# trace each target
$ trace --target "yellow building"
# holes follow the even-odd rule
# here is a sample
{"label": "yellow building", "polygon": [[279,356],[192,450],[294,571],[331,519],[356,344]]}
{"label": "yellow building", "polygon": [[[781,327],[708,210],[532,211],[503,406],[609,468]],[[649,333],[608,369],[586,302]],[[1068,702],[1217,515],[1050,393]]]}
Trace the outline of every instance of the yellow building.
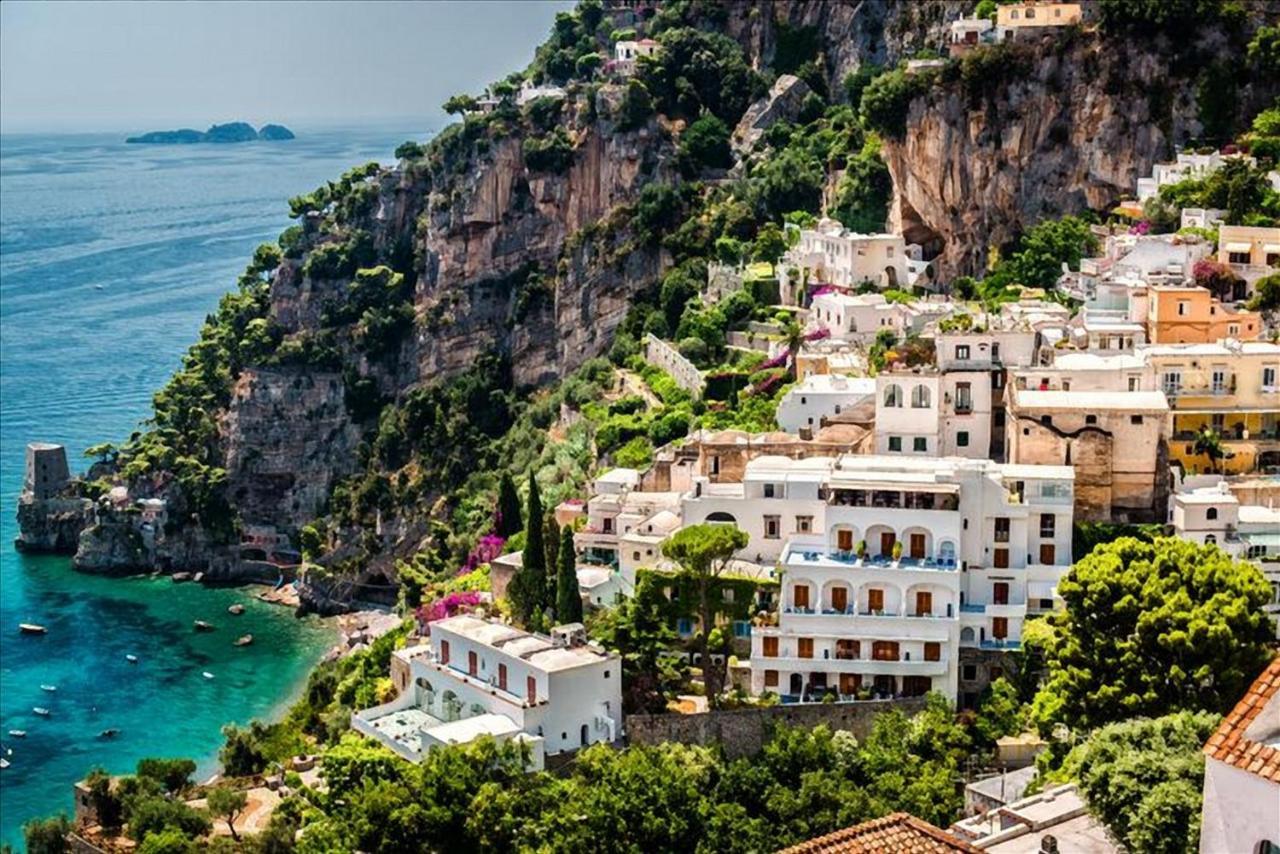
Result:
{"label": "yellow building", "polygon": [[1234,273],[1247,282],[1247,290],[1251,293],[1253,284],[1257,279],[1280,270],[1280,228],[1223,225],[1219,226],[1218,261],[1229,265]]}
{"label": "yellow building", "polygon": [[1205,288],[1170,285],[1161,285],[1148,288],[1148,311],[1147,326],[1148,340],[1153,343],[1211,343],[1227,338],[1249,341],[1259,338],[1262,328],[1261,314],[1236,309],[1224,305]]}
{"label": "yellow building", "polygon": [[1150,369],[1149,382],[1167,395],[1173,418],[1172,437],[1169,444],[1170,462],[1180,462],[1186,472],[1209,473],[1214,467],[1207,454],[1196,453],[1195,438],[1206,426],[1218,434],[1226,457],[1216,463],[1220,471],[1229,474],[1246,473],[1280,465],[1280,344],[1229,341],[1220,343],[1154,345],[1141,351]]}
{"label": "yellow building", "polygon": [[1077,3],[1025,2],[1016,4],[1002,5],[997,8],[997,27],[999,31],[1039,27],[1068,26],[1081,23],[1083,15],[1081,6]]}

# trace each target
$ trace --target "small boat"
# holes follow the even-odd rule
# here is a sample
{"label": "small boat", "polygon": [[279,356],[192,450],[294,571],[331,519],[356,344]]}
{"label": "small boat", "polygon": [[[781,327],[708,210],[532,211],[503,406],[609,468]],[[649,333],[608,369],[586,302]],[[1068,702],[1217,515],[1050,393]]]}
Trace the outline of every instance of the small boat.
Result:
{"label": "small boat", "polygon": [[235,645],[239,647],[247,646],[253,643],[254,639],[252,634],[247,634],[242,636],[235,641]]}
{"label": "small boat", "polygon": [[33,712],[37,715],[44,717],[48,717],[51,713],[49,709],[42,707],[34,707]]}
{"label": "small boat", "polygon": [[20,633],[25,634],[42,635],[47,633],[47,628],[43,625],[27,623],[22,623],[19,625]]}
{"label": "small boat", "polygon": [[228,613],[235,615],[241,615],[244,613],[245,609],[244,605],[239,603],[231,605],[228,609]]}
{"label": "small boat", "polygon": [[4,769],[9,767],[10,763],[6,759],[0,758],[0,769]]}
{"label": "small boat", "polygon": [[108,739],[113,738],[119,734],[120,730],[116,728],[108,728],[99,732],[98,736],[99,738]]}
{"label": "small boat", "polygon": [[171,577],[172,582],[177,583],[181,583],[191,581],[193,577],[192,572],[174,572]]}
{"label": "small boat", "polygon": [[214,679],[214,674],[208,671],[203,671],[202,676],[206,679]]}
{"label": "small boat", "polygon": [[52,693],[58,690],[56,685],[43,684],[40,686],[43,691]]}
{"label": "small boat", "polygon": [[138,657],[133,654],[126,654],[126,660],[130,663],[135,665],[138,661]]}
{"label": "small boat", "polygon": [[194,620],[193,626],[196,631],[213,631],[215,627],[209,622],[202,620]]}
{"label": "small boat", "polygon": [[13,729],[8,731],[9,735],[15,738],[22,738],[26,737],[27,733],[25,730]]}
{"label": "small boat", "polygon": [[98,290],[102,290],[105,289],[105,285],[101,284],[97,284],[93,287]]}

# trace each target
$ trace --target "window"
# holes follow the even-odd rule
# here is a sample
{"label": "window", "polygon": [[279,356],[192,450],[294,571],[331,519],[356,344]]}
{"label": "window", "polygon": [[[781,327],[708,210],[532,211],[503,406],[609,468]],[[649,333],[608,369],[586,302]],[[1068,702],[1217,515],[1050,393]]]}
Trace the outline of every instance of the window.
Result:
{"label": "window", "polygon": [[917,591],[916,596],[916,616],[930,616],[932,613],[932,593],[928,591]]}
{"label": "window", "polygon": [[1096,425],[1097,421],[1097,416],[1094,414],[1087,414],[1085,420],[1086,425]]}
{"label": "window", "polygon": [[1044,414],[1040,416],[1040,423],[1046,426],[1052,426],[1052,416],[1048,414]]}
{"label": "window", "polygon": [[993,554],[993,566],[996,568],[1009,568],[1009,550],[1006,548],[996,548]]}
{"label": "window", "polygon": [[607,517],[603,519],[603,533],[608,534],[614,533],[614,520]]}
{"label": "window", "polygon": [[499,662],[498,669],[498,688],[505,691],[507,688],[507,668],[505,664]]}
{"label": "window", "polygon": [[1000,362],[1000,347],[999,343],[992,343],[991,348],[991,358],[993,362]]}
{"label": "window", "polygon": [[1053,598],[1043,598],[1038,600],[1039,602],[1039,608],[1042,610],[1052,610],[1054,606]]}
{"label": "window", "polygon": [[795,516],[796,528],[797,533],[808,533],[812,532],[813,516]]}
{"label": "window", "polygon": [[440,653],[441,664],[448,664],[450,659],[450,645],[448,640],[441,640]]}
{"label": "window", "polygon": [[778,657],[778,637],[774,636],[766,636],[762,638],[762,653],[764,657]]}
{"label": "window", "polygon": [[808,585],[802,584],[796,584],[793,588],[793,603],[794,607],[807,609],[810,603],[809,596],[809,589]]}
{"label": "window", "polygon": [[888,440],[888,450],[891,452],[901,452],[902,448],[902,437],[896,436],[890,436]]}
{"label": "window", "polygon": [[969,443],[969,431],[959,431],[957,434],[957,447],[968,447]]}
{"label": "window", "polygon": [[797,642],[797,653],[799,658],[813,658],[813,638],[799,638]]}
{"label": "window", "polygon": [[992,618],[992,636],[998,640],[1002,640],[1008,636],[1008,622],[1007,618],[999,617]]}
{"label": "window", "polygon": [[912,408],[929,408],[931,405],[931,396],[929,388],[925,385],[921,384],[916,384],[912,390],[912,400],[911,404]]}
{"label": "window", "polygon": [[841,586],[837,586],[832,589],[831,594],[831,603],[832,609],[838,612],[846,612],[848,605],[848,588]]}
{"label": "window", "polygon": [[1190,314],[1190,301],[1186,300],[1179,300],[1177,304],[1177,316],[1186,316]]}
{"label": "window", "polygon": [[478,671],[478,658],[476,652],[472,651],[468,651],[468,673],[473,676],[477,675]]}
{"label": "window", "polygon": [[1250,252],[1229,252],[1228,255],[1229,263],[1234,264],[1249,264],[1251,260]]}
{"label": "window", "polygon": [[915,437],[913,440],[913,451],[921,453],[927,452],[927,438],[923,437]]}
{"label": "window", "polygon": [[956,386],[955,409],[957,413],[969,413],[972,409],[972,395],[971,384],[967,382],[960,382]]}
{"label": "window", "polygon": [[1009,604],[1009,584],[1006,582],[995,582],[992,589],[994,605],[1005,605]]}
{"label": "window", "polygon": [[1048,566],[1056,565],[1056,550],[1054,544],[1048,543],[1044,543],[1039,546],[1039,560],[1040,564]]}
{"label": "window", "polygon": [[1262,385],[1264,389],[1274,389],[1277,383],[1277,367],[1273,366],[1264,366],[1262,370]]}
{"label": "window", "polygon": [[1205,544],[1212,545],[1216,544],[1216,536],[1213,534],[1206,535],[1204,540]]}
{"label": "window", "polygon": [[955,349],[955,358],[962,361],[970,359],[970,349],[969,345],[957,345]]}
{"label": "window", "polygon": [[1050,513],[1040,514],[1040,538],[1052,538],[1055,536],[1056,524],[1056,516]]}
{"label": "window", "polygon": [[526,682],[526,692],[527,700],[530,705],[536,704],[537,696],[537,685],[535,677],[532,676],[528,676]]}
{"label": "window", "polygon": [[1064,379],[1061,384],[1063,391],[1070,391],[1070,381]]}
{"label": "window", "polygon": [[603,673],[603,678],[605,679],[609,679],[610,677],[610,671],[606,669]]}
{"label": "window", "polygon": [[994,542],[1009,542],[1010,536],[1010,519],[1007,517],[997,517],[994,521],[995,531]]}
{"label": "window", "polygon": [[765,670],[764,675],[764,686],[767,688],[776,688],[779,682],[778,671],[776,670]]}
{"label": "window", "polygon": [[1228,324],[1228,335],[1231,337],[1238,337],[1239,333],[1239,324]]}
{"label": "window", "polygon": [[718,475],[720,471],[720,458],[717,456],[712,456],[710,460],[710,469],[712,475]]}
{"label": "window", "polygon": [[1166,394],[1177,394],[1180,389],[1181,379],[1181,371],[1166,371],[1162,377],[1162,387]]}
{"label": "window", "polygon": [[1139,377],[1128,377],[1128,391],[1132,392],[1138,390],[1139,382]]}
{"label": "window", "polygon": [[875,612],[883,611],[884,607],[884,593],[882,589],[873,588],[868,591],[868,611]]}
{"label": "window", "polygon": [[735,638],[750,638],[751,634],[751,623],[746,620],[735,620],[733,623],[733,634]]}
{"label": "window", "polygon": [[771,515],[764,517],[764,535],[765,539],[780,539],[780,516]]}
{"label": "window", "polygon": [[899,661],[899,646],[897,642],[889,641],[875,641],[873,644],[873,660],[884,661]]}
{"label": "window", "polygon": [[977,669],[976,665],[968,664],[970,665],[963,665],[961,677],[963,681],[976,681],[977,677]]}
{"label": "window", "polygon": [[765,483],[763,489],[764,497],[771,499],[776,497],[776,486],[772,483]]}
{"label": "window", "polygon": [[722,603],[733,603],[735,600],[735,592],[733,588],[727,586],[722,589],[721,596]]}
{"label": "window", "polygon": [[1213,507],[1207,509],[1206,514],[1206,520],[1216,520],[1218,517],[1218,512],[1217,508],[1211,508]]}
{"label": "window", "polygon": [[895,383],[891,383],[885,387],[883,402],[885,407],[890,408],[900,408],[903,404],[903,395],[901,387]]}
{"label": "window", "polygon": [[1144,423],[1144,419],[1142,415],[1130,415],[1130,421],[1131,425],[1141,425]]}
{"label": "window", "polygon": [[693,620],[687,617],[682,617],[677,619],[676,629],[678,634],[682,637],[690,637],[693,633]]}
{"label": "window", "polygon": [[924,645],[924,660],[929,661],[940,661],[940,656],[941,644],[938,642],[926,642]]}

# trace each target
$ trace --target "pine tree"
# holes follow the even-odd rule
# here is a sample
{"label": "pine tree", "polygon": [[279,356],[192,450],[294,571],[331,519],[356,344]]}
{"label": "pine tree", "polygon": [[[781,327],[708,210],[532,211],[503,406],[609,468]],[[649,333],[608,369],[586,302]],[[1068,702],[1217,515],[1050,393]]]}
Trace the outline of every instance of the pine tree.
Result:
{"label": "pine tree", "polygon": [[550,606],[556,606],[558,597],[558,587],[557,570],[561,545],[561,532],[552,512],[548,512],[545,518],[543,530],[546,556],[545,560],[546,572],[546,603]]}
{"label": "pine tree", "polygon": [[497,512],[496,533],[505,538],[509,538],[520,530],[523,524],[521,515],[519,498],[514,484],[509,474],[504,472],[500,478],[497,506]]}
{"label": "pine tree", "polygon": [[541,623],[542,614],[549,604],[546,589],[546,552],[544,540],[543,513],[536,478],[530,473],[525,519],[526,542],[522,555],[522,568],[512,583],[512,596],[518,615],[525,624],[535,628]]}
{"label": "pine tree", "polygon": [[573,533],[567,525],[561,532],[557,578],[557,588],[556,611],[558,622],[562,624],[583,621],[583,607],[576,572],[576,556],[574,550]]}

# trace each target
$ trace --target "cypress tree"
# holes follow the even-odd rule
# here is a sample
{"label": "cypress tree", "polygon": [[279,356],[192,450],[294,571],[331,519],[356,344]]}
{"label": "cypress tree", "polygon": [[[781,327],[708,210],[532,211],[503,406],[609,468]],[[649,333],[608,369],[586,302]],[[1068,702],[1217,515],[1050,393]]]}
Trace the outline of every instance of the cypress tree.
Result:
{"label": "cypress tree", "polygon": [[531,472],[530,477],[525,520],[526,543],[522,554],[522,569],[518,576],[520,581],[517,605],[525,622],[535,626],[540,624],[542,613],[549,604],[546,591],[546,552],[544,540],[543,512],[536,480]]}
{"label": "cypress tree", "polygon": [[566,623],[581,622],[583,618],[583,607],[576,572],[576,556],[574,550],[572,530],[567,526],[561,532],[559,555],[556,614],[558,621],[562,624]]}
{"label": "cypress tree", "polygon": [[545,565],[547,569],[546,576],[546,585],[547,591],[545,600],[549,606],[555,606],[557,602],[558,592],[557,568],[559,564],[559,555],[561,547],[561,535],[560,526],[555,522],[554,512],[548,512],[545,518],[544,527],[544,541],[546,549]]}
{"label": "cypress tree", "polygon": [[501,477],[498,492],[496,533],[505,538],[509,538],[520,530],[523,524],[521,516],[519,497],[509,473],[504,472]]}

